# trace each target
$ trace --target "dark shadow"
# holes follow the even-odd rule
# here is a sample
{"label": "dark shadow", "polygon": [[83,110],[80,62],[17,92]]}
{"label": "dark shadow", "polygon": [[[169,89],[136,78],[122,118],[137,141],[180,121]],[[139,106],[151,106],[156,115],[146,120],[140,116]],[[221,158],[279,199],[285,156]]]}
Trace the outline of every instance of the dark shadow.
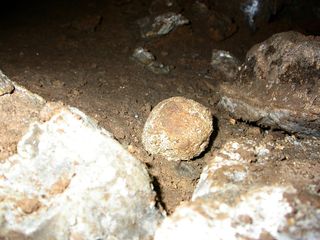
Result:
{"label": "dark shadow", "polygon": [[213,127],[213,131],[210,137],[208,145],[206,148],[199,156],[195,157],[192,159],[190,160],[193,161],[202,158],[209,152],[210,152],[214,143],[214,142],[218,135],[219,131],[219,121],[217,117],[213,116],[212,123]]}

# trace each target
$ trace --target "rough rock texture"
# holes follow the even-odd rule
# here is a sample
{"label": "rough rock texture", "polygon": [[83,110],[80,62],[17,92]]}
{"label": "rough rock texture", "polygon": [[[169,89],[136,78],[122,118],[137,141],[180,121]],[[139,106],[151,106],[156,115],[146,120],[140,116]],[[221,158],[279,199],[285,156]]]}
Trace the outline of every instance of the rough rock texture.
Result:
{"label": "rough rock texture", "polygon": [[283,129],[290,132],[316,136],[320,137],[320,98],[318,97],[320,93],[320,38],[311,36],[307,37],[301,34],[294,32],[288,32],[284,33],[276,34],[264,42],[256,45],[247,53],[246,61],[241,70],[239,82],[221,85],[222,97],[219,105],[231,113],[233,117],[247,121],[254,122],[260,125]]}
{"label": "rough rock texture", "polygon": [[[16,151],[17,143],[21,138],[26,130],[27,130],[30,123],[39,119],[39,114],[46,102],[44,99],[37,95],[30,92],[24,88],[20,86],[15,84],[5,77],[4,78],[7,85],[12,86],[10,89],[11,94],[7,94],[0,96],[0,162],[17,152]],[[15,91],[11,92],[12,87]]]}
{"label": "rough rock texture", "polygon": [[190,23],[188,22],[190,21],[180,14],[179,14],[172,12],[167,12],[155,17],[149,17],[149,16],[139,20],[137,22],[140,27],[140,30],[142,38],[149,38],[168,34],[170,32],[179,26],[184,25]]}
{"label": "rough rock texture", "polygon": [[240,61],[228,51],[213,49],[212,52],[211,63],[210,63],[214,71],[213,75],[218,75],[218,74],[222,75],[223,79],[226,80],[234,80],[238,75],[240,67]]}
{"label": "rough rock texture", "polygon": [[120,144],[114,140],[110,134],[96,125],[93,121],[77,109],[66,107],[62,108],[55,104],[48,104],[40,114],[40,118],[44,123],[36,122],[31,125],[18,144],[17,149],[18,153],[0,163],[0,239],[42,239],[72,240],[91,239],[151,239],[155,229],[163,217],[155,207],[154,194],[146,168],[122,148]]}
{"label": "rough rock texture", "polygon": [[222,203],[218,200],[198,199],[179,207],[171,217],[166,219],[156,233],[155,240],[194,239],[210,240],[227,239],[231,240],[236,239],[240,240],[245,239],[279,239],[314,240],[319,239],[320,235],[319,226],[320,217],[319,208],[304,202],[299,198],[296,189],[290,186],[271,186],[251,190],[245,194],[241,195],[241,199],[237,200],[233,200],[231,204]]}
{"label": "rough rock texture", "polygon": [[144,146],[147,151],[152,154],[157,154],[161,155],[167,159],[176,161],[181,160],[188,160],[200,154],[206,147],[213,129],[212,122],[212,116],[208,108],[192,100],[181,97],[172,97],[161,102],[153,109],[148,118],[143,129],[142,140]]}
{"label": "rough rock texture", "polygon": [[157,61],[156,60],[155,56],[149,51],[146,49],[142,47],[137,47],[134,51],[132,55],[132,59],[143,65],[148,69],[154,73],[157,74],[168,74],[174,68],[171,66],[165,65]]}
{"label": "rough rock texture", "polygon": [[[155,234],[155,240],[174,239],[287,239],[320,239],[320,203],[319,186],[320,178],[318,172],[320,168],[320,161],[319,154],[320,144],[319,140],[298,140],[293,137],[288,137],[271,143],[267,138],[257,142],[255,139],[243,138],[235,139],[228,142],[209,160],[208,166],[204,169],[191,201],[182,205],[169,217],[165,220]],[[310,168],[308,172],[299,171],[299,164],[309,164]],[[277,172],[271,172],[271,166],[276,164],[278,168]],[[301,186],[301,182],[308,183]]]}
{"label": "rough rock texture", "polygon": [[0,71],[0,96],[7,94],[12,93],[14,89],[14,84],[7,78],[8,77],[1,72],[3,71]]}

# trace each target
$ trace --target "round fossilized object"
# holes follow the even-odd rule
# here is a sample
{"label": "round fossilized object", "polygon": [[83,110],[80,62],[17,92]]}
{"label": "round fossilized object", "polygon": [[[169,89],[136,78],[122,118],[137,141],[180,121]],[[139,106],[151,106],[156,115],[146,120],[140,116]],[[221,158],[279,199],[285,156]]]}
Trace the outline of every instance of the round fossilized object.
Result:
{"label": "round fossilized object", "polygon": [[213,130],[211,113],[209,109],[193,100],[187,99],[183,97],[172,97],[161,102],[152,110],[145,124],[142,136],[142,141],[145,148],[149,153],[160,155],[169,160],[177,161],[182,160],[188,160],[200,154],[205,149],[208,144],[210,136]]}

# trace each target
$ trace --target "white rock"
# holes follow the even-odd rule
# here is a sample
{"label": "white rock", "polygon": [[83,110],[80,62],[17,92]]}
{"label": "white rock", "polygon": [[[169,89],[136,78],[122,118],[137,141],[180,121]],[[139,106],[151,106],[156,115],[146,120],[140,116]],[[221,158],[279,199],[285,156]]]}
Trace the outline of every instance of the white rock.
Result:
{"label": "white rock", "polygon": [[[314,152],[318,151],[320,142],[315,139],[288,141],[292,138],[287,138],[273,142],[264,139],[260,141],[247,138],[239,138],[228,141],[211,159],[201,175],[199,182],[193,194],[192,200],[178,207],[172,215],[166,218],[156,232],[154,240],[193,239],[209,240],[238,239],[273,239],[286,240],[290,239],[301,240],[320,239],[320,216],[319,193],[315,192],[313,182],[319,179],[316,174],[320,166],[319,155],[315,158]],[[299,165],[299,161],[310,165],[309,173],[303,172],[304,176],[310,174],[316,178],[311,180],[303,176],[299,176],[296,168],[292,170],[297,175],[291,174],[291,170],[287,165],[281,170],[278,153],[292,152],[292,158],[286,161],[292,161]],[[296,179],[303,179],[305,185],[296,184]],[[259,174],[257,174],[252,165],[259,167]],[[287,177],[281,171],[288,171]],[[278,168],[272,168],[276,162]],[[301,145],[298,149],[296,141]]]}
{"label": "white rock", "polygon": [[[319,239],[320,235],[319,229],[320,211],[310,204],[299,201],[297,197],[296,190],[290,186],[283,187],[277,186],[270,186],[252,190],[246,194],[242,195],[238,202],[232,205],[211,199],[198,199],[178,208],[170,217],[165,219],[161,226],[157,231],[155,236],[155,240],[167,240],[180,239],[191,240],[196,239],[207,240],[226,239],[230,240],[237,239],[309,239]],[[294,200],[288,200],[286,195],[291,195]],[[296,211],[298,212],[300,216],[295,216]]]}
{"label": "white rock", "polygon": [[155,207],[154,194],[147,171],[141,163],[124,150],[122,146],[112,138],[111,134],[100,128],[90,119],[77,109],[73,108],[63,108],[49,120],[42,124],[37,122],[31,125],[28,131],[18,144],[18,153],[0,164],[0,238],[9,239],[56,239],[60,240],[105,239],[151,239],[155,229],[162,219],[162,215]]}

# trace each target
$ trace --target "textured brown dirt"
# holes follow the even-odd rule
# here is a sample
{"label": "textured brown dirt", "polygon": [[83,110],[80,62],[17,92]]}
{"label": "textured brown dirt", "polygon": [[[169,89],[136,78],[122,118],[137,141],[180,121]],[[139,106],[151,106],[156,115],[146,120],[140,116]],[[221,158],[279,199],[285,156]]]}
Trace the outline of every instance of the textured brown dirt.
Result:
{"label": "textured brown dirt", "polygon": [[[217,78],[210,68],[211,48],[229,50],[242,60],[250,46],[264,40],[274,33],[296,28],[285,16],[264,25],[254,34],[243,22],[237,22],[239,28],[236,33],[224,41],[216,42],[202,33],[207,29],[195,29],[190,25],[181,27],[165,36],[148,40],[141,39],[138,28],[134,21],[146,15],[150,1],[84,1],[33,1],[21,2],[17,5],[9,4],[0,18],[0,68],[9,78],[50,101],[59,101],[77,107],[99,121],[100,125],[113,133],[115,137],[134,155],[148,166],[150,174],[154,179],[154,184],[160,200],[170,214],[181,201],[189,200],[207,158],[230,136],[254,133],[258,138],[263,135],[253,127],[232,120],[224,113],[218,111],[215,107],[219,96],[215,86],[224,79]],[[142,128],[153,106],[163,100],[173,96],[182,96],[193,99],[209,107],[215,117],[214,121],[216,130],[211,139],[211,143],[206,152],[196,159],[178,164],[148,155],[143,148],[141,142]],[[139,46],[144,46],[152,52],[160,62],[176,67],[169,75],[156,75],[130,59],[133,49]],[[14,152],[16,142],[26,124],[10,122],[9,126],[1,127],[1,160]],[[0,108],[0,117],[19,119],[25,111],[34,111],[21,103],[19,110]],[[296,168],[301,172],[311,166],[300,163]],[[282,137],[283,133],[279,132],[274,134],[275,138]],[[303,31],[301,24],[297,24],[296,29]],[[233,16],[237,20],[242,16]],[[13,114],[16,110],[20,114]]]}

